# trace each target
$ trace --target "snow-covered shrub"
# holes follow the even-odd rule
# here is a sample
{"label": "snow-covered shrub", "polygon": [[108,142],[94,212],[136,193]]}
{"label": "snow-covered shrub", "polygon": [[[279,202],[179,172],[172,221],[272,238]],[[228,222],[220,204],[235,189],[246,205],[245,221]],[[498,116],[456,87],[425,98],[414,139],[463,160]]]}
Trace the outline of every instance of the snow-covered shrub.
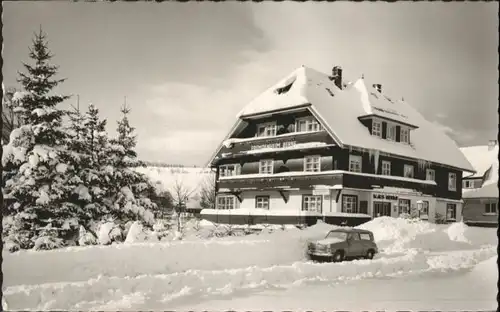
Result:
{"label": "snow-covered shrub", "polygon": [[63,240],[57,237],[55,237],[51,235],[44,235],[46,236],[41,236],[36,239],[34,243],[34,249],[37,250],[49,250],[56,249],[60,248],[64,246],[64,244]]}
{"label": "snow-covered shrub", "polygon": [[91,232],[86,230],[83,226],[80,226],[79,233],[78,243],[80,246],[91,245],[95,245],[98,243],[97,239]]}
{"label": "snow-covered shrub", "polygon": [[447,223],[446,218],[446,216],[440,213],[436,212],[435,215],[435,223],[438,224],[445,224]]}
{"label": "snow-covered shrub", "polygon": [[153,226],[153,231],[158,239],[161,240],[167,236],[169,235],[169,231],[170,227],[168,221],[162,219],[158,219],[154,225]]}

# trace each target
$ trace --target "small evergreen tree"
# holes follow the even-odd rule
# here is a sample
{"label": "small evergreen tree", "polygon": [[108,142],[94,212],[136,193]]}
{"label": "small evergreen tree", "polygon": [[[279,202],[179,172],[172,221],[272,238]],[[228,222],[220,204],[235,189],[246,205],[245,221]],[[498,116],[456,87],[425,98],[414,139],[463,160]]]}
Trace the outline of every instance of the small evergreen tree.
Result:
{"label": "small evergreen tree", "polygon": [[75,168],[70,164],[75,162],[76,155],[69,153],[66,144],[68,137],[62,125],[62,118],[66,112],[57,108],[58,104],[66,100],[68,96],[50,94],[53,89],[65,79],[53,79],[57,73],[58,67],[49,63],[52,56],[47,46],[44,33],[40,30],[35,36],[29,57],[34,61],[34,65],[24,64],[27,73],[19,73],[19,80],[25,92],[16,101],[14,109],[24,125],[12,131],[9,144],[3,147],[4,153],[2,158],[4,183],[3,193],[7,200],[4,204],[5,213],[12,216],[8,234],[4,232],[4,238],[14,248],[53,248],[61,244],[61,238],[65,232],[77,226],[78,217],[81,213],[78,206],[72,203],[69,199],[73,191],[72,187]]}
{"label": "small evergreen tree", "polygon": [[113,211],[114,217],[123,221],[134,220],[140,220],[152,226],[154,222],[154,214],[158,209],[157,205],[147,196],[156,190],[150,180],[144,175],[134,170],[133,167],[144,166],[144,163],[137,159],[137,153],[135,152],[136,138],[134,134],[134,128],[129,125],[128,115],[131,110],[124,106],[121,110],[122,114],[122,118],[118,122],[117,132],[118,134],[117,138],[110,141],[109,151],[107,160],[108,162],[105,172],[112,186],[107,191],[108,203]]}

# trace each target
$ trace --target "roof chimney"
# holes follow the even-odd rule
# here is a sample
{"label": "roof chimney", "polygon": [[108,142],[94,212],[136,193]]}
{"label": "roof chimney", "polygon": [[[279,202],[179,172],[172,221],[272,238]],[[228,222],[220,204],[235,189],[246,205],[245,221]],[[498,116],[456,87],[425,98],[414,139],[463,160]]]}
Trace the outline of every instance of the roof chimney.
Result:
{"label": "roof chimney", "polygon": [[497,144],[498,146],[498,141],[496,140],[489,140],[488,147],[488,151],[490,151],[494,149]]}
{"label": "roof chimney", "polygon": [[373,88],[375,88],[380,94],[382,90],[382,85],[380,84],[373,84]]}
{"label": "roof chimney", "polygon": [[334,66],[332,70],[332,75],[333,76],[329,77],[335,84],[339,89],[342,89],[342,68],[339,66]]}

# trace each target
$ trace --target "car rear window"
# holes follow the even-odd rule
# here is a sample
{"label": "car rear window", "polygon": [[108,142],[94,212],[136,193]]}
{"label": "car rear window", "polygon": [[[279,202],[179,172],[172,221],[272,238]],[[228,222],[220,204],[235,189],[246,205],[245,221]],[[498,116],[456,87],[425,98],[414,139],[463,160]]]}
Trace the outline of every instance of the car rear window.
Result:
{"label": "car rear window", "polygon": [[366,233],[361,233],[360,236],[361,240],[371,240],[370,234]]}

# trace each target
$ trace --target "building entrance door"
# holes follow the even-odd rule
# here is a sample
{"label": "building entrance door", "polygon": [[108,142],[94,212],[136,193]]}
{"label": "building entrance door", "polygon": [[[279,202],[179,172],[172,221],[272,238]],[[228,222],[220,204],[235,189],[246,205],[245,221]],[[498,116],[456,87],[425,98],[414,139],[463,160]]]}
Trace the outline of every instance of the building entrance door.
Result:
{"label": "building entrance door", "polygon": [[391,203],[389,202],[379,202],[375,201],[374,203],[373,201],[373,211],[374,217],[387,216],[391,216]]}

